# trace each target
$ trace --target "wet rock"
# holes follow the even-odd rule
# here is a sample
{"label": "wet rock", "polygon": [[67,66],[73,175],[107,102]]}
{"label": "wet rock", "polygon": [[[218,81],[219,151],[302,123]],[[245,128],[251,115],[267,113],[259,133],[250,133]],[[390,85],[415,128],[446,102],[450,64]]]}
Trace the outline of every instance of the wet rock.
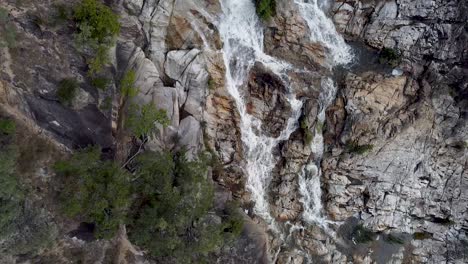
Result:
{"label": "wet rock", "polygon": [[248,96],[246,102],[247,112],[254,116],[262,122],[261,128],[263,133],[271,137],[278,137],[282,131],[286,128],[288,119],[292,113],[290,104],[287,99],[288,91],[281,79],[269,71],[260,64],[256,64],[251,71],[248,84]]}

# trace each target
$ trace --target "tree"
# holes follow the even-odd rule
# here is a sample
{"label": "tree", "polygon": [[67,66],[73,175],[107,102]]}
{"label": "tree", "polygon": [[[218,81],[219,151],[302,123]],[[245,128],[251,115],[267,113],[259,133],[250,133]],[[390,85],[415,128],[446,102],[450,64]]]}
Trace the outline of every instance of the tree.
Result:
{"label": "tree", "polygon": [[77,24],[78,31],[77,40],[80,46],[89,48],[94,51],[94,56],[89,60],[90,73],[93,74],[98,73],[109,62],[108,53],[109,48],[114,44],[116,36],[120,33],[120,28],[119,17],[107,6],[96,0],[84,0],[74,9],[74,19]]}
{"label": "tree", "polygon": [[240,234],[242,227],[243,219],[235,204],[228,205],[222,218],[210,213],[213,209],[214,189],[212,183],[206,178],[209,160],[205,155],[201,155],[195,160],[187,160],[184,150],[176,154],[166,153],[155,153],[147,152],[138,158],[136,176],[134,183],[135,193],[139,194],[133,205],[134,210],[131,214],[133,220],[129,227],[129,236],[132,242],[148,250],[152,256],[174,258],[180,263],[190,263],[195,260],[197,261],[207,254],[213,251]]}
{"label": "tree", "polygon": [[127,209],[130,202],[130,176],[127,171],[123,170],[116,164],[110,161],[104,161],[100,160],[100,150],[95,147],[80,151],[73,155],[70,160],[62,161],[55,164],[55,171],[66,181],[65,188],[62,192],[62,202],[65,213],[70,216],[82,215],[86,220],[96,224],[96,236],[100,238],[110,238],[117,232],[119,225],[125,223]]}
{"label": "tree", "polygon": [[[137,179],[134,186],[141,194],[133,208],[138,208],[138,212],[134,212],[134,221],[130,228],[130,237],[133,242],[147,249],[155,256],[176,256],[180,258],[186,258],[188,253],[193,256],[200,253],[201,249],[206,249],[206,244],[210,244],[209,249],[213,250],[213,246],[205,240],[207,234],[214,234],[201,228],[194,227],[195,223],[202,221],[212,207],[214,194],[213,187],[206,177],[207,166],[205,160],[188,161],[183,152],[176,155],[168,154],[145,153],[138,160],[139,166],[137,172]],[[215,244],[220,244],[218,240]]]}
{"label": "tree", "polygon": [[128,117],[126,123],[127,127],[131,130],[134,135],[138,137],[142,137],[150,135],[156,128],[156,123],[158,123],[165,127],[169,124],[170,120],[167,117],[166,111],[161,109],[157,109],[153,103],[149,103],[141,106],[140,105],[132,104],[129,106]]}

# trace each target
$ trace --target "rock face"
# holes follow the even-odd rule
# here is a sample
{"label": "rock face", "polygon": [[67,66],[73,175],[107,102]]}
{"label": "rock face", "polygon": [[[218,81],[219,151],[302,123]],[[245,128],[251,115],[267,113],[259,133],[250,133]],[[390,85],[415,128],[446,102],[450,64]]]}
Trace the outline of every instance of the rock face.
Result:
{"label": "rock face", "polygon": [[465,25],[468,6],[465,1],[447,0],[419,0],[415,1],[409,0],[379,1],[337,0],[333,9],[334,19],[337,25],[337,29],[351,37],[365,41],[368,45],[380,49],[384,47],[399,50],[405,57],[418,61],[442,60],[448,62],[453,62],[466,60],[466,34],[463,29]]}
{"label": "rock face", "polygon": [[329,153],[322,164],[324,172],[324,199],[327,212],[333,220],[343,221],[355,215],[368,227],[375,231],[415,234],[414,238],[404,250],[398,263],[408,261],[419,263],[459,263],[468,261],[465,254],[467,237],[467,177],[466,168],[468,159],[466,145],[467,135],[466,100],[468,66],[459,63],[466,60],[466,31],[462,30],[467,19],[466,1],[398,1],[336,1],[333,11],[335,22],[339,30],[351,38],[362,40],[374,48],[387,48],[399,51],[402,59],[398,67],[405,69],[402,76],[390,76],[377,72],[349,73],[344,77],[341,95],[328,111],[326,142],[330,142]]}
{"label": "rock face", "polygon": [[[259,121],[258,129],[270,137],[279,137],[293,112],[288,96],[291,92],[304,103],[295,130],[273,150],[276,162],[267,194],[271,213],[286,236],[267,231],[266,224],[253,215],[248,216],[241,237],[212,256],[212,263],[268,263],[271,256],[276,256],[276,263],[423,263],[468,263],[468,112],[468,3],[460,0],[335,0],[329,10],[338,30],[348,39],[378,51],[383,60],[377,66],[372,58],[362,58],[337,75],[338,96],[326,112],[324,124],[320,121],[322,80],[333,75],[327,61],[327,51],[321,43],[310,42],[309,29],[293,0],[277,0],[277,15],[264,23],[264,52],[291,67],[278,75],[259,62],[252,67],[243,89],[248,112]],[[126,72],[134,71],[138,93],[129,104],[152,104],[165,111],[170,122],[167,128],[160,128],[146,145],[153,150],[186,148],[192,157],[206,149],[219,161],[211,173],[217,185],[217,208],[233,197],[249,210],[252,202],[246,189],[245,161],[237,107],[225,87],[225,69],[220,38],[217,27],[222,16],[220,0],[124,0],[106,1],[121,17],[122,30],[116,45],[111,51],[111,64],[102,74],[109,78],[107,90],[96,89],[87,73],[86,61],[73,43],[73,22],[56,25],[43,22],[41,14],[54,15],[49,0],[25,1],[19,6],[4,0],[0,5],[7,10],[16,33],[16,47],[0,46],[0,104],[20,113],[46,135],[70,149],[98,144],[111,153],[115,150],[119,83]],[[90,241],[75,232],[79,223],[70,223],[56,216],[52,221],[59,226],[57,246],[31,259],[38,263],[154,263],[127,240],[124,229],[114,240]],[[321,166],[323,217],[331,221],[310,225],[304,223],[300,176],[306,164],[311,162]],[[56,95],[60,80],[74,77],[79,85],[76,99],[68,106],[61,104]],[[325,146],[323,158],[312,151],[314,138],[323,132]],[[356,231],[364,228],[380,238],[368,243],[356,238]],[[0,256],[0,263],[19,263],[26,260],[10,256]],[[385,54],[395,56],[393,65],[382,65]],[[74,1],[57,1],[70,9]],[[403,241],[387,242],[396,233]],[[53,210],[53,205],[44,205],[44,211]],[[47,171],[41,169],[40,174],[50,177]]]}

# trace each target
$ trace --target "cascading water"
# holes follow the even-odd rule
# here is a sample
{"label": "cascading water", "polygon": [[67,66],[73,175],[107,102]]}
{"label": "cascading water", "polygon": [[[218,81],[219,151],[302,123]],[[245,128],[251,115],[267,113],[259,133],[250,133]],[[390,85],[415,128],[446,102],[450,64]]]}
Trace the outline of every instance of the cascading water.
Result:
{"label": "cascading water", "polygon": [[332,66],[349,63],[353,58],[353,57],[350,51],[350,47],[346,44],[342,36],[338,34],[332,21],[325,13],[321,7],[328,6],[329,1],[327,0],[319,1],[321,0],[294,0],[302,16],[307,23],[310,31],[310,40],[314,42],[318,42],[328,49],[329,64]]}
{"label": "cascading water", "polygon": [[291,96],[288,99],[292,109],[292,115],[289,119],[285,130],[276,139],[261,134],[261,121],[248,114],[241,89],[246,82],[249,71],[256,61],[260,61],[274,72],[280,74],[290,66],[263,53],[263,30],[256,14],[254,5],[252,0],[221,0],[224,16],[219,26],[220,34],[224,42],[223,54],[226,67],[226,85],[229,92],[235,100],[241,119],[240,125],[242,141],[244,145],[245,159],[247,163],[246,170],[248,178],[246,187],[252,195],[252,199],[255,203],[254,211],[268,223],[275,230],[275,223],[270,214],[269,204],[267,200],[266,192],[270,181],[271,172],[275,165],[275,158],[272,150],[279,142],[287,139],[296,128],[296,121],[299,117],[302,102]]}
{"label": "cascading water", "polygon": [[333,101],[336,95],[336,87],[330,78],[326,78],[321,82],[322,90],[319,99],[319,113],[317,117],[317,123],[315,129],[314,137],[311,143],[311,148],[316,160],[312,161],[304,167],[302,175],[299,178],[299,189],[302,197],[300,202],[304,205],[303,218],[306,223],[315,223],[321,226],[322,228],[327,229],[327,221],[322,216],[321,190],[320,185],[321,172],[319,164],[321,160],[324,150],[324,145],[322,131],[323,125],[325,121],[325,112],[327,108]]}
{"label": "cascading water", "polygon": [[[299,189],[302,197],[301,202],[304,208],[303,219],[307,224],[315,223],[328,230],[327,220],[322,215],[321,191],[320,182],[321,174],[320,164],[324,150],[324,145],[322,131],[323,125],[325,121],[325,113],[326,109],[333,101],[336,95],[336,86],[330,78],[323,78],[321,85],[321,93],[319,99],[319,103],[320,111],[317,117],[317,122],[314,133],[314,138],[311,143],[311,148],[315,158],[316,159],[305,166],[302,173],[299,178]],[[333,23],[324,12],[322,8],[330,3],[326,0],[322,1],[314,0],[294,0],[298,7],[311,32],[310,39],[312,41],[321,43],[328,51],[328,62],[331,67],[341,64],[346,64],[352,61],[353,57],[350,48],[345,42],[341,35],[337,33]]]}
{"label": "cascading water", "polygon": [[[246,83],[250,70],[256,62],[261,62],[279,76],[292,67],[288,64],[263,53],[263,29],[255,11],[253,0],[221,0],[223,16],[219,24],[219,32],[224,43],[223,50],[223,56],[226,69],[226,88],[235,101],[241,118],[240,122],[241,138],[244,145],[244,155],[248,179],[246,187],[252,195],[252,199],[255,203],[254,212],[266,221],[273,230],[277,231],[276,223],[270,214],[270,208],[267,197],[267,190],[276,161],[272,150],[280,142],[288,139],[292,132],[296,129],[302,105],[302,101],[295,99],[295,95],[289,95],[288,100],[292,109],[292,114],[288,121],[287,126],[277,139],[262,135],[261,121],[247,113],[246,105],[242,88]],[[317,0],[294,0],[301,14],[305,20],[311,32],[310,40],[322,44],[328,52],[328,62],[331,69],[334,65],[349,63],[352,59],[349,48],[343,39],[336,31],[332,21],[326,16]],[[319,164],[324,149],[321,125],[315,127],[315,136],[311,146],[316,159],[306,166],[298,179],[304,207],[303,220],[308,223],[317,223],[327,230],[327,225],[321,214],[322,207],[321,202],[320,177],[321,173]],[[331,79],[324,77],[319,101],[320,107],[317,123],[322,125],[325,120],[325,110],[335,97],[336,89]]]}

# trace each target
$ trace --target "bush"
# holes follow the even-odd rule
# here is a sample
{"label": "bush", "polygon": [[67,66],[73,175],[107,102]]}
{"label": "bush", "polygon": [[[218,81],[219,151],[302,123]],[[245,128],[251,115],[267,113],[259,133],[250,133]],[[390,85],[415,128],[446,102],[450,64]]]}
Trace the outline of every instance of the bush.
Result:
{"label": "bush", "polygon": [[16,45],[16,37],[17,35],[15,27],[11,22],[9,16],[9,14],[7,10],[1,7],[0,8],[0,48],[3,47],[14,48]]}
{"label": "bush", "polygon": [[74,18],[80,27],[81,29],[85,24],[89,29],[89,38],[99,44],[108,44],[112,42],[114,37],[118,35],[120,30],[119,17],[108,7],[101,3],[96,0],[83,0],[80,5],[77,6],[74,13]]}
{"label": "bush", "polygon": [[371,144],[360,145],[355,141],[348,141],[345,147],[347,152],[350,153],[355,153],[361,155],[362,155],[372,150],[374,146]]}
{"label": "bush", "polygon": [[135,71],[131,70],[128,70],[123,76],[120,82],[120,91],[122,96],[125,97],[131,98],[135,97],[138,93],[139,88],[135,87],[136,75]]}
{"label": "bush", "polygon": [[79,90],[79,85],[77,81],[76,80],[71,78],[67,78],[60,81],[56,94],[59,99],[60,102],[65,105],[71,105],[72,102],[76,95],[78,88]]}
{"label": "bush", "polygon": [[15,124],[12,120],[6,119],[0,119],[0,133],[2,133],[6,135],[10,135],[14,133],[15,133],[16,129],[16,125]]}
{"label": "bush", "polygon": [[387,241],[390,243],[397,244],[404,244],[404,240],[401,238],[395,235],[390,234],[386,236],[385,239]]}
{"label": "bush", "polygon": [[276,0],[255,0],[256,11],[259,17],[263,20],[267,20],[272,17],[276,15]]}
{"label": "bush", "polygon": [[216,84],[215,80],[211,77],[209,77],[208,81],[207,85],[208,83],[208,89],[211,90],[215,90],[216,88]]}
{"label": "bush", "polygon": [[229,239],[233,239],[239,236],[240,236],[244,226],[244,220],[242,215],[239,211],[240,207],[238,203],[231,201],[226,204],[226,207],[224,211],[225,213],[224,221],[223,230],[228,236]]}
{"label": "bush", "polygon": [[78,26],[78,31],[77,40],[80,46],[87,47],[94,51],[94,55],[89,62],[90,73],[93,74],[100,72],[103,67],[109,63],[108,50],[114,44],[116,36],[120,33],[120,28],[119,17],[110,8],[96,0],[83,0],[75,9],[73,17]]}
{"label": "bush", "polygon": [[16,150],[13,146],[9,145],[1,149],[0,154],[0,228],[0,239],[14,231],[15,225],[15,221],[20,214],[24,196],[17,177],[15,173],[16,161],[18,154]]}
{"label": "bush", "polygon": [[166,127],[170,121],[167,117],[166,111],[161,109],[157,109],[153,103],[149,103],[142,106],[134,104],[130,105],[126,122],[126,125],[135,136],[138,137],[150,136],[156,129],[156,122]]}
{"label": "bush", "polygon": [[361,224],[358,224],[354,229],[352,233],[352,238],[358,243],[367,243],[373,241],[376,235],[375,233],[374,233],[370,230],[366,228]]}
{"label": "bush", "polygon": [[314,136],[313,135],[312,131],[311,131],[309,126],[306,120],[304,119],[303,119],[300,124],[302,131],[303,129],[304,137],[304,142],[306,145],[310,145],[312,141]]}
{"label": "bush", "polygon": [[430,238],[432,238],[432,234],[431,234],[427,232],[417,232],[413,234],[413,238],[416,240],[432,239]]}
{"label": "bush", "polygon": [[227,238],[233,237],[239,234],[242,227],[242,221],[233,208],[228,209],[229,211],[220,224],[208,214],[213,205],[214,191],[212,184],[206,178],[208,161],[202,156],[200,160],[194,161],[188,161],[183,152],[175,155],[168,153],[146,153],[138,159],[138,169],[136,173],[135,189],[138,190],[139,196],[132,207],[137,209],[132,212],[133,222],[129,229],[130,240],[136,244],[148,250],[151,255],[158,257],[171,257],[177,259],[179,263],[190,263],[190,261],[210,252],[221,246]]}
{"label": "bush", "polygon": [[380,53],[379,62],[383,64],[388,64],[394,67],[398,66],[401,60],[401,57],[400,52],[394,49],[388,48],[383,48]]}
{"label": "bush", "polygon": [[100,90],[105,90],[109,84],[110,80],[104,77],[96,77],[91,80],[91,84],[96,88]]}
{"label": "bush", "polygon": [[76,152],[70,160],[57,162],[54,167],[55,171],[63,178],[66,183],[61,198],[64,211],[66,214],[73,217],[79,215],[83,216],[87,221],[96,223],[96,230],[95,235],[100,238],[109,238],[115,235],[120,224],[125,224],[126,211],[130,202],[130,178],[129,174],[111,161],[100,161],[100,152],[98,148],[89,148],[82,151]]}

